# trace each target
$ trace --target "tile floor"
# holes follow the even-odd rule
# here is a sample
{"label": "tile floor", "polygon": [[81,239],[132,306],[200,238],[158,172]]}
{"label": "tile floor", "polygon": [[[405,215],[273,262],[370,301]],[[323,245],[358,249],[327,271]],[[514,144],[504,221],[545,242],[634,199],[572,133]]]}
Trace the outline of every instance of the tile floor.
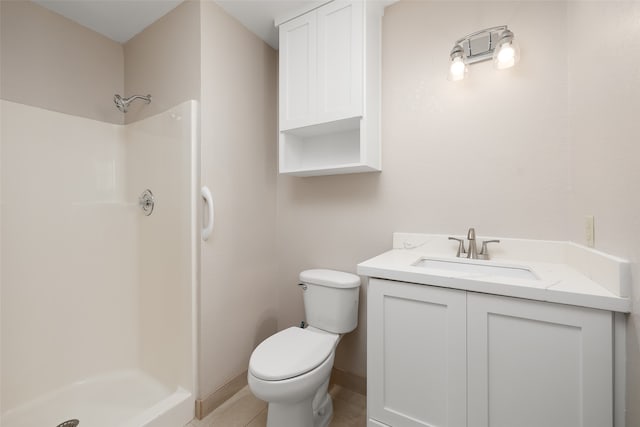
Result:
{"label": "tile floor", "polygon": [[[267,404],[253,396],[247,385],[227,401],[202,420],[194,420],[186,427],[265,427],[267,418]],[[366,427],[366,397],[336,385],[330,387],[330,393],[333,398],[334,414],[330,427]],[[297,427],[295,426],[281,426],[285,427]]]}

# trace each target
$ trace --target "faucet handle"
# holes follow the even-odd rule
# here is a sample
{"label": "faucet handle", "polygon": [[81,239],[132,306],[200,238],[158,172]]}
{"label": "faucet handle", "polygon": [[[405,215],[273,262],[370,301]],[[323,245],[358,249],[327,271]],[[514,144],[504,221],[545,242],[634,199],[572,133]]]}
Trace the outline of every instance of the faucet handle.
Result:
{"label": "faucet handle", "polygon": [[488,251],[487,244],[492,243],[500,243],[500,240],[486,240],[488,241],[483,241],[482,244],[481,250],[479,254],[480,255],[480,259],[487,260],[489,259],[489,255]]}
{"label": "faucet handle", "polygon": [[457,252],[456,257],[461,257],[461,255],[465,255],[466,253],[466,251],[464,245],[464,239],[461,239],[453,237],[448,237],[449,240],[454,240],[459,242],[458,248]]}

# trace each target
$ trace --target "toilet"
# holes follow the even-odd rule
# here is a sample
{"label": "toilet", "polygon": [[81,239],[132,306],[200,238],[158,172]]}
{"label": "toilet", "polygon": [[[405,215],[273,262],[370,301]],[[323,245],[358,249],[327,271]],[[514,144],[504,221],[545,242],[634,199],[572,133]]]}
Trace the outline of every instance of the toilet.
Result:
{"label": "toilet", "polygon": [[254,395],[268,403],[267,427],[326,427],[330,422],[333,412],[332,400],[328,392],[329,380],[334,360],[335,350],[343,334],[353,331],[357,325],[360,278],[354,274],[324,269],[304,270],[299,276],[308,327],[290,327],[271,336],[258,345],[251,355],[248,372],[248,384]]}

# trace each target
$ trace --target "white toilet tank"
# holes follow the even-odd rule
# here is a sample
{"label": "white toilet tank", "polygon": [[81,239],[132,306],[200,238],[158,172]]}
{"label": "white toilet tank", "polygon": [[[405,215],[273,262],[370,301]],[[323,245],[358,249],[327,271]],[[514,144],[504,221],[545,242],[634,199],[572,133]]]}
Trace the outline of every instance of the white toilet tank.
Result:
{"label": "white toilet tank", "polygon": [[299,278],[304,290],[303,295],[306,316],[306,320],[309,325],[328,332],[340,334],[353,331],[357,327],[360,279],[357,275],[333,270],[321,269],[314,269],[301,272]]}

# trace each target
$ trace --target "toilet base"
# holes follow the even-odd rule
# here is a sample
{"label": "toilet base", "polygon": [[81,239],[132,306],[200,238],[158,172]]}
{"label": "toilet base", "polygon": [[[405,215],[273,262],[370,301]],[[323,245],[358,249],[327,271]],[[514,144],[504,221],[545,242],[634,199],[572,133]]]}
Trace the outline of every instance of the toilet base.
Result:
{"label": "toilet base", "polygon": [[333,413],[333,406],[331,397],[328,393],[329,380],[327,379],[319,389],[314,397],[312,405],[313,409],[313,422],[314,427],[327,427],[331,420]]}
{"label": "toilet base", "polygon": [[308,427],[315,427],[313,423],[312,398],[310,398],[299,402],[291,403],[269,403],[268,408],[267,423],[267,427],[281,427],[285,426]]}
{"label": "toilet base", "polygon": [[317,390],[316,394],[307,399],[293,403],[281,403],[271,402],[268,404],[267,427],[281,427],[285,426],[308,427],[327,427],[332,419],[333,413],[333,406],[331,397],[328,393],[328,389],[329,379]]}

